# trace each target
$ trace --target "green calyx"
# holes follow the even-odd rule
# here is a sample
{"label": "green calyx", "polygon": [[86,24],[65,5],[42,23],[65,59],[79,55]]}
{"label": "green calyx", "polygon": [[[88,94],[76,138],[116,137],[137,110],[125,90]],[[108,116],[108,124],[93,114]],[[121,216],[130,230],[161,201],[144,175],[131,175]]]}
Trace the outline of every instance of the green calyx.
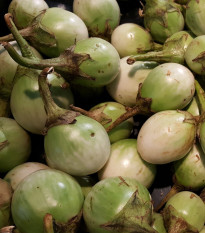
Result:
{"label": "green calyx", "polygon": [[170,36],[174,33],[183,29],[184,25],[184,19],[182,13],[181,14],[182,9],[181,5],[178,4],[171,0],[163,1],[158,1],[154,0],[154,1],[147,0],[145,5],[144,12],[145,13],[144,20],[145,27],[149,30],[152,35],[154,40],[158,42],[162,43]]}
{"label": "green calyx", "polygon": [[158,232],[151,227],[152,217],[152,206],[151,201],[149,202],[145,202],[140,199],[137,194],[139,192],[135,191],[127,203],[121,211],[116,215],[114,219],[109,222],[102,225],[100,226],[103,228],[109,231],[115,232],[132,233],[156,233]]}
{"label": "green calyx", "polygon": [[24,35],[24,38],[29,40],[31,44],[35,47],[47,46],[48,47],[57,47],[57,42],[54,34],[46,27],[41,23],[42,19],[44,16],[46,12],[46,10],[44,10],[36,17],[34,19],[29,27],[20,31],[21,34]]}
{"label": "green calyx", "polygon": [[31,55],[31,49],[28,44],[25,40],[20,34],[13,23],[11,17],[7,20],[11,30],[22,51],[22,57],[16,51],[9,43],[5,42],[2,43],[3,45],[10,55],[19,65],[34,69],[38,69],[41,70],[47,67],[54,67],[56,72],[60,74],[68,81],[74,83],[81,84],[86,86],[90,86],[97,87],[106,85],[110,82],[115,78],[119,71],[119,62],[120,60],[119,55],[113,46],[108,42],[102,39],[98,38],[91,38],[84,40],[79,41],[74,45],[65,50],[60,56],[52,59],[40,59]]}
{"label": "green calyx", "polygon": [[153,20],[156,20],[162,25],[165,27],[169,26],[168,25],[167,18],[167,13],[175,12],[179,12],[183,9],[182,8],[179,4],[176,3],[172,0],[146,0],[145,10],[145,14],[151,14],[151,16],[147,22],[145,17],[145,22],[148,27],[152,26],[151,25],[151,21]]}
{"label": "green calyx", "polygon": [[128,64],[132,64],[136,61],[153,61],[161,63],[172,62],[182,64],[184,64],[184,58],[187,46],[192,40],[193,39],[189,33],[185,31],[181,31],[174,34],[166,40],[161,50],[159,51],[153,51],[143,54],[136,55],[128,57]]}
{"label": "green calyx", "polygon": [[[43,10],[37,17],[35,17],[30,26],[20,30],[19,33],[24,38],[29,40],[31,44],[35,47],[47,46],[48,47],[55,47],[57,46],[57,42],[55,37],[53,33],[47,28],[43,25],[41,23],[42,18],[43,18],[46,11],[47,10]],[[13,33],[3,37],[0,37],[0,40],[1,42],[10,41],[14,40],[15,36]],[[5,20],[8,26],[8,16],[11,18],[13,18],[11,14],[9,13],[5,15]],[[11,30],[13,26],[13,23],[11,23],[9,27]]]}
{"label": "green calyx", "polygon": [[[22,36],[18,30],[13,22],[11,14],[10,15],[9,13],[5,15],[5,20],[8,26],[19,46],[21,50],[23,57],[20,56],[12,46],[12,45],[6,42],[2,42],[2,44],[8,52],[13,59],[20,65],[30,68],[37,69],[43,69],[47,67],[54,66],[57,72],[69,74],[73,75],[77,75],[77,74],[87,79],[91,78],[90,77],[82,72],[79,68],[80,64],[84,61],[91,58],[90,57],[90,56],[86,54],[78,54],[74,53],[74,46],[69,49],[65,50],[65,52],[60,55],[59,58],[47,59],[43,60],[37,57],[33,52],[31,48],[27,42]],[[42,15],[38,16],[42,18]]]}

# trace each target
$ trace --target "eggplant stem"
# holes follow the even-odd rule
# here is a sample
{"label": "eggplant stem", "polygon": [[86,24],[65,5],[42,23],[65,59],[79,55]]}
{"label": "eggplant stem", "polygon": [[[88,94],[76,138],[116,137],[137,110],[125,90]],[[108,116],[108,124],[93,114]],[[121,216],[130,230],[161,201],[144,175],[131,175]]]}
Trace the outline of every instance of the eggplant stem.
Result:
{"label": "eggplant stem", "polygon": [[[8,13],[4,15],[5,23],[6,21],[7,26],[11,32],[14,38],[17,42],[19,46],[23,56],[31,59],[35,59],[36,57],[28,43],[22,36],[16,27],[13,21],[13,18],[12,14]],[[28,30],[27,28],[26,30]]]}
{"label": "eggplant stem", "polygon": [[47,115],[47,120],[48,122],[52,121],[58,117],[60,113],[60,115],[65,113],[65,110],[57,106],[53,100],[49,87],[47,80],[47,75],[53,72],[54,71],[53,67],[48,67],[44,69],[43,69],[39,76],[38,80],[39,84],[39,90],[44,103],[45,108]]}
{"label": "eggplant stem", "polygon": [[15,40],[12,34],[8,34],[8,35],[0,37],[0,43],[5,42],[10,42]]}
{"label": "eggplant stem", "polygon": [[65,79],[69,81],[76,78],[75,77],[75,76],[79,76],[84,79],[94,80],[96,79],[86,74],[79,69],[80,64],[89,59],[91,59],[89,54],[82,54],[74,53],[73,48],[70,48],[66,50],[62,53],[60,57],[48,59],[40,59],[36,57],[35,59],[31,58],[23,57],[19,55],[10,43],[6,42],[1,42],[1,43],[8,52],[13,59],[15,61],[20,65],[29,68],[41,70],[48,67],[54,67],[57,72],[62,75]]}
{"label": "eggplant stem", "polygon": [[162,50],[158,50],[160,51],[151,51],[144,54],[139,54],[130,56],[127,60],[127,63],[130,65],[134,63],[136,61],[155,61],[160,63],[171,62],[176,62],[182,64],[184,63],[184,59],[181,59],[180,55],[180,51],[179,53],[176,51]]}
{"label": "eggplant stem", "polygon": [[51,214],[46,214],[44,217],[43,221],[44,223],[44,233],[54,233],[53,224],[53,218]]}
{"label": "eggplant stem", "polygon": [[91,111],[87,111],[79,107],[73,106],[75,105],[70,105],[70,109],[80,113],[93,119],[97,121],[103,125],[105,125],[113,121],[112,120],[112,119],[108,117],[104,112],[103,114],[103,111],[106,106],[102,106],[102,107],[95,109]]}
{"label": "eggplant stem", "polygon": [[13,59],[14,60],[19,64],[25,67],[36,69],[45,68],[45,65],[41,65],[41,60],[37,58],[35,60],[29,59],[30,58],[20,56],[13,47],[10,43],[6,42],[3,42],[1,43],[8,52]]}
{"label": "eggplant stem", "polygon": [[72,104],[69,106],[71,110],[73,110],[77,112],[79,112],[84,115],[90,117],[91,117],[90,114],[90,112],[79,107],[77,107]]}
{"label": "eggplant stem", "polygon": [[108,127],[107,127],[106,131],[109,132],[118,125],[125,121],[126,120],[138,114],[143,115],[151,115],[152,113],[151,109],[151,105],[152,99],[150,98],[145,98],[141,97],[141,91],[142,83],[139,84],[139,89],[138,94],[136,100],[136,105],[133,107],[126,107],[126,112],[123,114],[118,118]]}
{"label": "eggplant stem", "polygon": [[51,67],[47,67],[42,70],[39,76],[38,81],[39,87],[39,91],[43,101],[46,113],[47,113],[47,119],[46,123],[45,128],[42,133],[42,134],[46,134],[47,131],[50,127],[62,124],[68,124],[73,123],[75,122],[75,118],[81,114],[79,112],[75,112],[67,109],[60,108],[54,101],[51,94],[47,78],[47,75],[53,72],[55,68]]}
{"label": "eggplant stem", "polygon": [[154,211],[158,212],[165,204],[170,198],[176,194],[181,191],[184,191],[185,189],[185,187],[177,183],[175,183],[172,187],[171,189],[167,194],[162,200],[154,209]]}

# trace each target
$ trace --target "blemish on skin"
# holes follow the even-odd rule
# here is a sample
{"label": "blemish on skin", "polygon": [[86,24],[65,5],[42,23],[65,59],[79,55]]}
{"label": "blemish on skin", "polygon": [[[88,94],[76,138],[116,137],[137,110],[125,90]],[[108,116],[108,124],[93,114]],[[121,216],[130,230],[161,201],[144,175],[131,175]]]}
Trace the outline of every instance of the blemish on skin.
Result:
{"label": "blemish on skin", "polygon": [[5,78],[4,77],[0,77],[0,85],[4,85],[5,83]]}
{"label": "blemish on skin", "polygon": [[120,186],[122,184],[124,184],[129,187],[129,183],[128,185],[125,180],[120,176],[119,175],[119,179],[123,182],[120,182]]}
{"label": "blemish on skin", "polygon": [[141,173],[142,173],[143,169],[142,168],[135,174],[138,175]]}
{"label": "blemish on skin", "polygon": [[177,82],[180,83],[177,79],[173,79]]}
{"label": "blemish on skin", "polygon": [[196,162],[200,161],[200,158],[198,154],[196,154],[197,161]]}
{"label": "blemish on skin", "polygon": [[171,75],[171,71],[168,70],[166,75],[169,76]]}
{"label": "blemish on skin", "polygon": [[90,202],[90,206],[92,212],[93,207],[92,209],[92,205],[93,197],[91,197]]}
{"label": "blemish on skin", "polygon": [[195,197],[197,197],[193,194],[191,194],[190,197],[191,199]]}
{"label": "blemish on skin", "polygon": [[94,137],[95,135],[95,133],[91,133],[91,137]]}
{"label": "blemish on skin", "polygon": [[67,89],[69,86],[69,84],[65,82],[66,83],[64,83],[60,86],[64,89]]}

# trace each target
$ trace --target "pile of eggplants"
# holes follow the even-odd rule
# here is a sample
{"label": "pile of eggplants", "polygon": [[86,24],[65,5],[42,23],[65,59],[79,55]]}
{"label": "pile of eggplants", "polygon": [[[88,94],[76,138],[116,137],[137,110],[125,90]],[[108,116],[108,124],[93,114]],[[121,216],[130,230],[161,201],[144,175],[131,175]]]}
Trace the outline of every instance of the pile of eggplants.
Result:
{"label": "pile of eggplants", "polygon": [[0,200],[0,232],[27,233],[172,233],[203,233],[205,229],[205,29],[203,22],[205,18],[205,0],[147,0],[134,2],[130,0],[93,0],[45,1],[11,0],[6,6],[2,16],[4,30],[0,37]]}

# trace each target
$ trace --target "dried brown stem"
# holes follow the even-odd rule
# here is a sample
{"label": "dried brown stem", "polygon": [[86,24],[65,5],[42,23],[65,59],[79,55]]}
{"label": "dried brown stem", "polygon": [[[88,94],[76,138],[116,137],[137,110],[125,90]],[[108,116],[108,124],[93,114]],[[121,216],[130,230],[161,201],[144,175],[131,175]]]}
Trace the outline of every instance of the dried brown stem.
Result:
{"label": "dried brown stem", "polygon": [[53,218],[51,214],[46,214],[44,217],[43,221],[44,223],[44,232],[47,233],[54,233],[53,224]]}
{"label": "dried brown stem", "polygon": [[79,107],[77,107],[72,104],[69,106],[71,110],[78,112],[86,116],[90,117],[90,112]]}
{"label": "dried brown stem", "polygon": [[103,125],[104,125],[111,122],[113,120],[107,116],[107,115],[103,113],[103,111],[106,106],[106,105],[99,108],[95,109],[91,111],[87,111],[81,108],[77,107],[73,105],[70,105],[70,109],[76,112],[78,112],[93,119],[97,121]]}
{"label": "dried brown stem", "polygon": [[114,121],[107,129],[106,128],[107,132],[109,132],[118,125],[125,121],[126,120],[138,114],[143,115],[151,115],[152,113],[151,109],[151,105],[152,99],[150,98],[142,98],[140,94],[140,92],[142,84],[139,85],[139,90],[136,102],[136,105],[133,107],[126,107],[126,112]]}
{"label": "dried brown stem", "polygon": [[185,189],[185,187],[177,183],[175,183],[172,187],[171,189],[159,204],[160,205],[156,206],[154,210],[157,212],[163,207],[170,198],[176,194],[181,191],[184,191]]}

